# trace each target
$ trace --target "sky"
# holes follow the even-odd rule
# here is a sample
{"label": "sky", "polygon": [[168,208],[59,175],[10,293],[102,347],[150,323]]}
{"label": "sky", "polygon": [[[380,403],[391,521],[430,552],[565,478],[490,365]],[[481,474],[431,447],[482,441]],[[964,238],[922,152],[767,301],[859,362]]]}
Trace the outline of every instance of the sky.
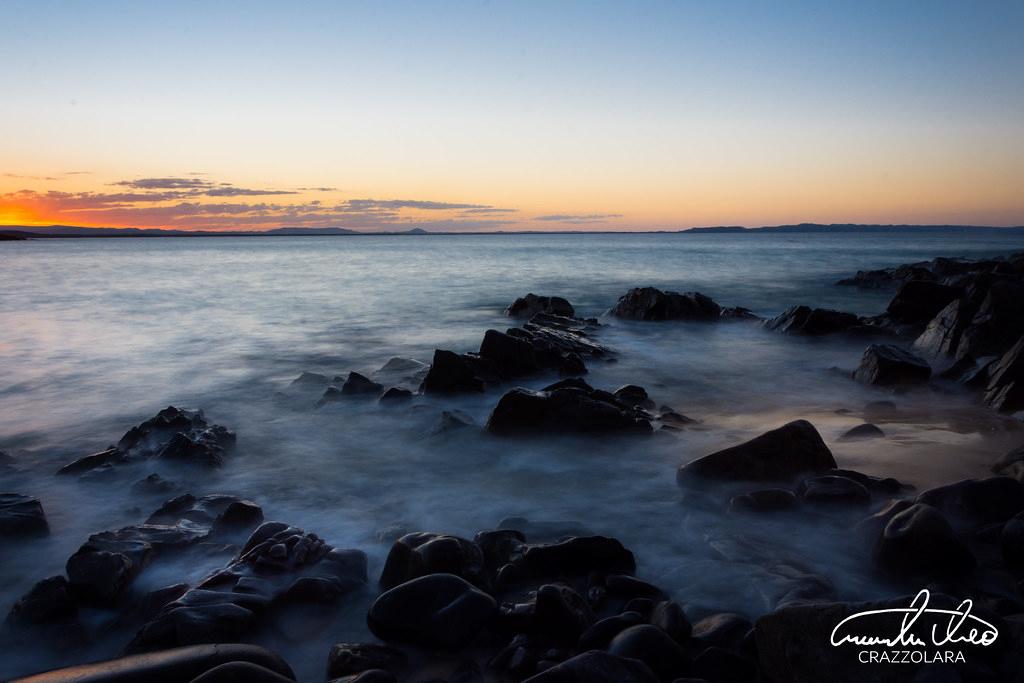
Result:
{"label": "sky", "polygon": [[0,0],[0,225],[58,224],[228,230],[296,226],[386,230],[666,230],[713,225],[768,225],[804,222],[1024,225],[1024,2],[597,2],[149,2]]}

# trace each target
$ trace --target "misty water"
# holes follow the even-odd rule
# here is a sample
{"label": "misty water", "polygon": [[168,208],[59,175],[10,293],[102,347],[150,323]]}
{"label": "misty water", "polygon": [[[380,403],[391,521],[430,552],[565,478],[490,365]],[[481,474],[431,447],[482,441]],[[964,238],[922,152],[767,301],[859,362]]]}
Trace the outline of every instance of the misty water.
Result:
{"label": "misty water", "polygon": [[[372,584],[397,530],[443,531],[469,537],[509,516],[561,522],[618,538],[637,554],[638,576],[666,588],[692,615],[729,609],[753,618],[771,609],[788,567],[802,567],[831,581],[838,599],[879,597],[899,590],[877,580],[849,527],[863,514],[794,514],[761,519],[726,515],[723,490],[684,495],[674,480],[678,465],[800,417],[813,421],[843,467],[896,478],[920,488],[987,473],[990,463],[1020,440],[1019,423],[996,416],[958,388],[941,384],[897,396],[851,381],[864,340],[797,338],[774,333],[755,323],[644,323],[613,320],[602,315],[630,287],[649,285],[680,291],[699,290],[725,306],[742,305],[765,317],[802,303],[868,314],[881,313],[893,292],[860,290],[833,284],[856,271],[942,256],[984,257],[1024,250],[1024,236],[981,232],[919,235],[527,235],[33,240],[0,244],[0,448],[16,458],[16,471],[0,474],[0,489],[34,495],[45,507],[52,535],[0,546],[0,612],[4,613],[36,580],[63,572],[65,560],[93,532],[141,523],[163,498],[133,494],[130,485],[153,471],[181,484],[180,492],[240,494],[260,504],[266,516],[313,531],[336,546],[360,548],[369,555]],[[345,401],[314,409],[319,393],[287,388],[302,371],[345,376],[351,369],[371,376],[393,356],[429,362],[433,349],[476,350],[486,329],[512,326],[502,308],[526,292],[565,296],[581,315],[602,317],[597,339],[617,351],[617,362],[590,361],[587,382],[609,390],[628,383],[644,385],[654,400],[700,421],[691,430],[648,438],[494,438],[475,428],[435,434],[442,410],[461,409],[482,425],[505,388],[449,400],[418,397],[409,407],[385,408],[372,401]],[[202,409],[209,420],[235,429],[239,441],[226,466],[216,471],[180,469],[156,461],[132,466],[120,478],[92,482],[53,476],[59,466],[116,442],[126,430],[168,405]],[[277,625],[258,638],[284,655],[303,680],[321,681],[329,643],[370,638],[364,622],[372,589],[347,601],[330,622]],[[87,654],[12,650],[0,639],[0,677],[118,654],[133,634],[102,626],[111,617],[99,611],[85,616],[106,633]],[[221,555],[155,565],[137,579],[136,591],[199,579],[231,558]],[[865,419],[864,404],[882,399],[896,400],[899,412],[878,422],[888,434],[884,441],[842,442],[837,436]],[[556,378],[542,375],[517,384],[540,388]]]}

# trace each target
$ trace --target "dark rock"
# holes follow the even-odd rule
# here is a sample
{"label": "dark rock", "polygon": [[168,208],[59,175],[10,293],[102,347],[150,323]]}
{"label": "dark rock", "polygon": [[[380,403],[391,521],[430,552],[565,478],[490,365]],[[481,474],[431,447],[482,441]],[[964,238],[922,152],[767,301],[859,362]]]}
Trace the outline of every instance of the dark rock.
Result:
{"label": "dark rock", "polygon": [[483,391],[484,383],[464,357],[458,355],[453,352],[439,349],[434,352],[433,362],[421,386],[422,391],[426,394],[478,393]]}
{"label": "dark rock", "polygon": [[344,396],[339,388],[330,385],[324,392],[315,405],[318,409],[325,405],[343,400]]}
{"label": "dark rock", "polygon": [[802,482],[799,489],[799,493],[804,502],[819,504],[866,504],[870,502],[872,496],[865,486],[848,477],[833,475],[825,475],[807,479]]}
{"label": "dark rock", "polygon": [[1024,510],[1024,484],[1010,477],[992,477],[981,480],[966,480],[924,491],[917,497],[916,502],[933,506],[952,518],[954,526],[987,524],[1003,522]]}
{"label": "dark rock", "polygon": [[424,532],[406,534],[395,542],[389,552],[380,579],[381,588],[386,590],[420,576],[443,573],[456,575],[479,586],[486,586],[487,580],[484,571],[484,558],[481,549],[474,542],[454,536]]}
{"label": "dark rock", "polygon": [[117,444],[117,448],[133,456],[147,454],[152,455],[159,451],[169,438],[180,432],[186,433],[203,431],[209,427],[201,412],[184,410],[169,406],[150,419],[129,430]]}
{"label": "dark rock", "polygon": [[807,306],[802,305],[792,307],[764,324],[770,329],[786,333],[814,336],[844,332],[848,332],[863,325],[863,321],[855,315],[833,310],[816,308],[812,309]]}
{"label": "dark rock", "polygon": [[968,355],[978,358],[985,356],[1003,354],[1024,332],[1024,312],[1019,302],[1024,299],[1024,284],[1018,276],[1014,281],[987,275],[982,275],[971,278],[963,295],[946,306],[931,320],[925,330],[915,341],[915,347],[925,354],[936,356],[947,356],[958,359]]}
{"label": "dark rock", "polygon": [[656,604],[650,613],[650,623],[662,630],[680,645],[686,645],[692,636],[692,625],[685,613],[677,603],[670,601],[663,601]]}
{"label": "dark rock", "polygon": [[520,531],[513,529],[499,529],[488,531],[481,531],[476,534],[473,541],[483,554],[484,566],[489,575],[495,575],[499,568],[519,558],[525,548],[526,536]]}
{"label": "dark rock", "polygon": [[538,296],[530,293],[523,297],[518,298],[505,310],[505,314],[512,317],[531,317],[538,313],[545,313],[572,318],[576,315],[573,307],[566,299],[555,296]]}
{"label": "dark rock", "polygon": [[633,612],[626,612],[621,614],[604,618],[591,625],[580,637],[578,643],[578,650],[585,651],[595,649],[601,650],[606,649],[611,640],[619,633],[628,628],[642,623],[643,619],[639,613]]}
{"label": "dark rock", "polygon": [[329,384],[330,380],[326,375],[303,371],[301,375],[290,383],[290,386],[299,387],[322,388]]}
{"label": "dark rock", "polygon": [[488,419],[487,430],[493,434],[510,435],[534,432],[549,433],[600,433],[609,432],[648,433],[652,431],[650,423],[643,413],[623,403],[611,394],[597,390],[587,390],[569,387],[537,392],[519,388],[509,391],[501,398]]}
{"label": "dark rock", "polygon": [[545,584],[538,589],[535,604],[535,620],[539,631],[551,639],[566,645],[574,645],[585,631],[594,623],[595,617],[587,603],[578,593],[568,586],[559,584]]}
{"label": "dark rock", "polygon": [[582,375],[587,373],[588,371],[582,358],[577,352],[570,352],[563,355],[560,359],[558,370],[560,376],[567,377]]}
{"label": "dark rock", "polygon": [[522,517],[506,517],[499,522],[498,528],[502,530],[513,530],[521,532],[525,537],[537,542],[563,541],[571,537],[584,536],[594,536],[593,532],[584,525],[578,522],[565,520],[561,521],[544,520],[540,521],[532,520]]}
{"label": "dark rock", "polygon": [[540,368],[532,344],[528,340],[491,329],[486,331],[479,350],[479,356],[491,362],[497,373],[504,378],[514,378],[538,372]]}
{"label": "dark rock", "polygon": [[609,574],[605,579],[605,586],[609,594],[627,598],[641,597],[651,599],[662,599],[664,595],[660,588],[632,576],[620,574]]}
{"label": "dark rock", "polygon": [[626,385],[614,391],[614,396],[627,405],[639,407],[645,409],[653,409],[655,405],[644,388],[636,385]]}
{"label": "dark rock", "polygon": [[651,613],[655,606],[655,602],[651,598],[637,597],[629,600],[623,607],[620,613],[634,612],[641,615],[645,621],[649,620]]}
{"label": "dark rock", "polygon": [[997,474],[1011,477],[1020,481],[1024,480],[1024,445],[1010,451],[995,462],[992,467],[992,471]]}
{"label": "dark rock", "polygon": [[790,510],[796,507],[798,500],[796,495],[788,489],[774,488],[753,491],[733,497],[730,502],[729,508],[730,512],[777,512]]}
{"label": "dark rock", "polygon": [[211,534],[230,534],[241,531],[249,532],[263,522],[264,518],[262,509],[253,502],[245,500],[234,500],[215,518]]}
{"label": "dark rock", "polygon": [[841,438],[845,440],[861,440],[877,438],[883,438],[885,435],[884,431],[872,423],[866,423],[856,426],[846,431]]}
{"label": "dark rock", "polygon": [[[179,648],[153,653],[128,656],[101,662],[80,665],[19,679],[23,683],[69,683],[73,681],[82,683],[179,683],[191,681],[224,664],[235,663],[247,663],[257,666],[289,681],[295,681],[295,674],[284,660],[276,654],[259,646],[240,644],[211,644]],[[277,681],[272,678],[242,678],[234,680],[258,683]],[[217,683],[233,679],[227,678],[214,678]]]}
{"label": "dark rock", "polygon": [[458,410],[452,410],[448,411],[442,411],[439,421],[437,425],[432,432],[433,435],[437,435],[450,433],[462,430],[469,427],[475,427],[476,423],[470,415]]}
{"label": "dark rock", "polygon": [[864,474],[853,470],[841,469],[835,469],[827,472],[824,474],[842,477],[853,480],[866,488],[870,492],[888,495],[893,495],[898,493],[905,487],[899,481],[893,478],[882,478]]}
{"label": "dark rock", "polygon": [[972,571],[976,563],[974,557],[964,544],[956,537],[951,526],[940,511],[929,505],[917,503],[896,515],[889,521],[876,544],[874,552],[876,561],[881,568],[895,575],[909,579],[918,577],[943,578],[962,576]]}
{"label": "dark rock", "polygon": [[684,484],[692,477],[719,479],[763,481],[768,480],[787,480],[808,472],[821,472],[836,468],[836,463],[830,451],[813,425],[805,420],[797,420],[736,446],[710,454],[680,467],[677,474],[678,483]]}
{"label": "dark rock", "polygon": [[218,467],[224,464],[227,451],[235,444],[235,434],[218,424],[196,433],[190,433],[180,432],[173,435],[167,443],[156,453],[156,458],[173,460],[210,467]]}
{"label": "dark rock", "polygon": [[412,391],[399,387],[391,387],[382,394],[379,400],[382,403],[397,403],[410,401],[413,397]]}
{"label": "dark rock", "polygon": [[755,663],[747,658],[726,649],[718,647],[711,647],[706,649],[694,658],[691,670],[695,676],[710,682],[720,683],[742,683],[757,680],[757,668]]}
{"label": "dark rock", "polygon": [[1024,513],[1019,513],[1005,523],[1000,534],[1000,545],[1003,558],[1007,565],[1016,569],[1024,569]]}
{"label": "dark rock", "polygon": [[915,384],[927,382],[931,375],[931,369],[927,362],[910,352],[893,345],[872,344],[865,351],[853,378],[864,384],[887,386]]}
{"label": "dark rock", "polygon": [[388,671],[379,669],[372,669],[360,673],[335,679],[329,683],[398,683],[397,677],[392,673]]}
{"label": "dark rock", "polygon": [[430,647],[457,649],[466,645],[487,628],[497,611],[495,600],[459,577],[449,574],[430,574],[392,588],[379,596],[369,610],[367,621],[370,630],[380,639],[400,641]]}
{"label": "dark rock", "polygon": [[886,310],[886,317],[891,321],[898,324],[922,325],[930,321],[944,308],[962,293],[961,288],[924,280],[912,280],[904,283],[890,302]]}
{"label": "dark rock", "polygon": [[835,284],[847,286],[853,286],[868,289],[876,289],[892,287],[902,282],[917,281],[935,281],[936,275],[931,271],[929,262],[922,262],[913,264],[906,264],[890,268],[874,270],[866,270],[858,271],[853,277],[840,280]]}
{"label": "dark rock", "polygon": [[997,411],[1010,413],[1024,410],[1024,335],[1019,340],[987,369],[989,379],[985,391],[985,402]]}
{"label": "dark rock", "polygon": [[679,293],[659,290],[652,287],[632,289],[619,299],[609,313],[614,316],[627,319],[653,321],[670,320],[715,320],[721,316],[721,307],[710,298],[697,292]]}
{"label": "dark rock", "polygon": [[742,307],[726,307],[721,309],[720,318],[724,320],[761,320],[761,318],[749,309]]}
{"label": "dark rock", "polygon": [[189,683],[293,683],[293,679],[281,675],[269,669],[247,662],[231,662],[214,667],[193,680]]}
{"label": "dark rock", "polygon": [[122,464],[128,462],[128,455],[116,447],[113,447],[106,450],[80,458],[64,466],[56,472],[59,475],[82,474],[82,473],[96,469],[106,465],[113,465]]}
{"label": "dark rock", "polygon": [[384,389],[382,385],[373,381],[361,374],[356,372],[350,372],[347,378],[341,388],[342,395],[349,396],[379,396]]}
{"label": "dark rock", "polygon": [[593,571],[602,572],[634,572],[636,567],[634,555],[616,539],[599,536],[571,538],[557,543],[528,546],[520,559],[516,564],[527,576],[542,577],[581,576],[586,575]]}
{"label": "dark rock", "polygon": [[523,683],[657,683],[658,679],[649,667],[644,663],[635,659],[620,657],[596,650],[577,655],[528,679]]}
{"label": "dark rock", "polygon": [[78,604],[68,592],[68,583],[64,576],[53,576],[38,582],[23,596],[14,605],[7,618],[8,623],[17,626],[28,626],[48,623],[62,619],[74,617],[78,611]]}
{"label": "dark rock", "polygon": [[339,643],[332,646],[328,655],[327,674],[328,679],[355,674],[370,670],[383,670],[395,673],[399,672],[407,665],[407,658],[401,650],[385,645],[370,643]]}
{"label": "dark rock", "polygon": [[49,533],[49,528],[43,508],[39,500],[25,495],[14,493],[0,493],[0,536],[6,537],[40,535],[45,535]]}
{"label": "dark rock", "polygon": [[694,624],[692,630],[692,637],[700,648],[715,647],[720,647],[733,650],[737,649],[752,626],[750,621],[739,615],[732,613],[719,613],[705,617]]}
{"label": "dark rock", "polygon": [[631,627],[621,632],[613,638],[608,647],[608,653],[620,657],[639,660],[647,664],[660,679],[669,680],[684,673],[689,663],[688,657],[678,643],[662,630],[654,626],[645,624]]}
{"label": "dark rock", "polygon": [[137,493],[147,495],[164,495],[172,492],[178,489],[178,485],[174,482],[162,478],[159,474],[154,473],[134,483],[132,489]]}

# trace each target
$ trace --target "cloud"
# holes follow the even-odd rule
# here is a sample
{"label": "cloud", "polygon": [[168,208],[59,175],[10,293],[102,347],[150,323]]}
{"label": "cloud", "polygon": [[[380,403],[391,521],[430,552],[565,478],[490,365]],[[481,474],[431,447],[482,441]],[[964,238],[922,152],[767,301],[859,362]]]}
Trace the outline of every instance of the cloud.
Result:
{"label": "cloud", "polygon": [[3,173],[2,175],[5,177],[17,179],[41,180],[46,181],[55,181],[59,178],[52,176],[43,176],[25,175],[13,173]]}
{"label": "cloud", "polygon": [[575,224],[602,222],[613,219],[621,218],[623,214],[553,214],[549,215],[537,216],[534,220],[549,222],[561,222]]}
{"label": "cloud", "polygon": [[486,207],[477,207],[463,210],[461,214],[494,214],[517,213],[518,209],[503,208],[484,206]]}
{"label": "cloud", "polygon": [[399,199],[391,200],[363,199],[347,200],[346,205],[357,211],[362,211],[379,209],[384,210],[404,209],[435,210],[460,210],[487,209],[494,208],[486,205],[454,203],[422,200]]}
{"label": "cloud", "polygon": [[198,189],[210,187],[214,184],[202,178],[164,177],[160,178],[143,178],[131,180],[124,180],[113,183],[115,185],[129,187],[135,189],[151,190],[154,189]]}
{"label": "cloud", "polygon": [[301,191],[327,192],[339,191],[339,188],[333,187],[299,187],[298,190]]}

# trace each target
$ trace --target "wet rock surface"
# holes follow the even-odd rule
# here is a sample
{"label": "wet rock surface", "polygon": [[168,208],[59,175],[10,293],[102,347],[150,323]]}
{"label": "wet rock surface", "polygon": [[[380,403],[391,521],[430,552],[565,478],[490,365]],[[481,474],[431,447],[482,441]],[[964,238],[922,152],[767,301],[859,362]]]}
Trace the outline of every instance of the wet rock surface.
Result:
{"label": "wet rock surface", "polygon": [[0,493],[0,537],[9,537],[43,535],[49,534],[49,526],[42,505],[38,499],[23,494],[11,493]]}
{"label": "wet rock surface", "polygon": [[679,293],[670,291],[662,291],[652,287],[634,288],[620,298],[610,311],[611,316],[626,319],[652,321],[675,320],[690,320],[709,321],[719,319],[723,309],[710,298],[698,292]]}
{"label": "wet rock surface", "polygon": [[514,389],[502,396],[487,421],[487,431],[496,435],[559,433],[648,433],[652,431],[650,415],[609,392],[597,390],[582,382],[554,385],[541,391]]}
{"label": "wet rock surface", "polygon": [[767,321],[765,325],[769,329],[785,333],[810,336],[815,336],[858,331],[866,327],[866,322],[854,314],[827,309],[813,308],[803,305],[792,307],[773,319]]}
{"label": "wet rock surface", "polygon": [[867,385],[892,386],[918,384],[927,382],[931,376],[931,368],[927,362],[911,352],[894,345],[884,344],[872,344],[866,349],[858,367],[854,374],[854,379]]}

